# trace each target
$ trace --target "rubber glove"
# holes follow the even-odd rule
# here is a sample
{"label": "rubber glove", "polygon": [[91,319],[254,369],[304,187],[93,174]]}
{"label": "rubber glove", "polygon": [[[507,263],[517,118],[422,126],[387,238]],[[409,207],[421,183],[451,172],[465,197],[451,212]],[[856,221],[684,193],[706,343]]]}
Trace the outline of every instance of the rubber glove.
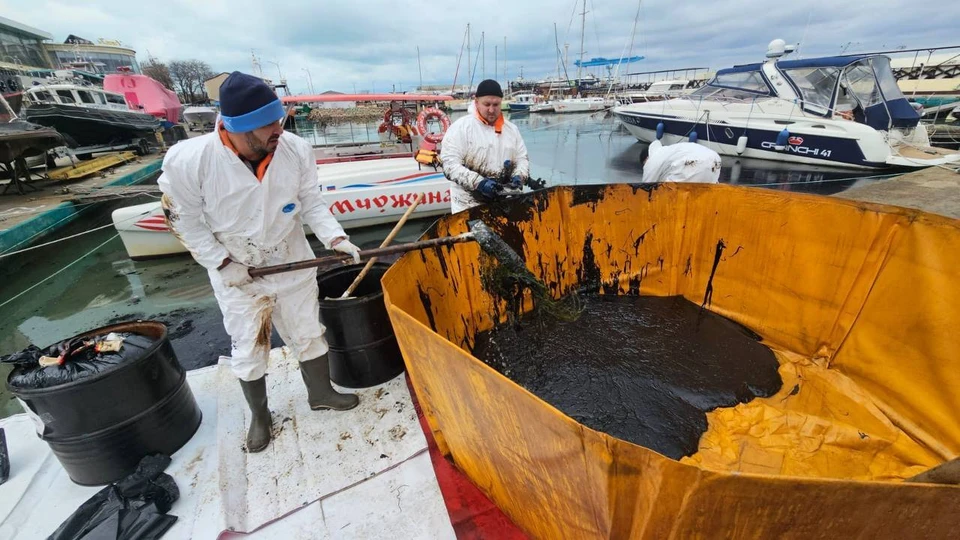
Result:
{"label": "rubber glove", "polygon": [[[518,175],[513,175],[510,180],[509,187],[513,189],[518,190],[522,189],[523,185],[522,178]],[[503,166],[504,172],[509,171],[512,161],[508,159],[504,161]]]}
{"label": "rubber glove", "polygon": [[249,274],[249,268],[234,261],[230,261],[223,267],[218,270],[224,285],[230,287],[240,287],[252,283],[253,279]]}
{"label": "rubber glove", "polygon": [[501,187],[495,179],[485,178],[477,185],[477,191],[489,199],[496,199],[499,195]]}
{"label": "rubber glove", "polygon": [[343,238],[342,240],[332,245],[333,250],[353,256],[354,263],[360,263],[361,260],[360,255],[360,250],[357,246],[353,244],[347,239]]}

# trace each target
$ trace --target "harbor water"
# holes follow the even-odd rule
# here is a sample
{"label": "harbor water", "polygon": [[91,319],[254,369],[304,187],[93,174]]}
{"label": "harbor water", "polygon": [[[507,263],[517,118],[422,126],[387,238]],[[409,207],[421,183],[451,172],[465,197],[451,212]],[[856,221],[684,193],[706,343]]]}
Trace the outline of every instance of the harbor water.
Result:
{"label": "harbor water", "polygon": [[[186,254],[150,261],[131,261],[110,223],[110,213],[114,208],[147,202],[151,199],[126,199],[96,206],[45,242],[106,226],[100,230],[65,241],[0,259],[0,355],[16,352],[32,344],[43,347],[85,331],[114,322],[141,319],[159,320],[167,324],[174,349],[185,368],[193,369],[214,364],[220,355],[229,355],[230,345],[205,271]],[[587,115],[516,114],[511,119],[523,133],[531,161],[531,176],[545,180],[548,186],[634,182],[640,181],[639,157],[642,146],[607,113]],[[723,158],[722,182],[768,188],[833,195],[854,185],[872,182],[865,172],[791,166],[770,162]],[[316,145],[365,139],[377,140],[376,124],[343,124],[322,129],[298,122],[299,134]],[[377,247],[393,226],[386,225],[350,231],[352,241],[364,248]],[[396,239],[395,243],[415,240],[433,220],[411,220]],[[0,417],[19,412],[21,406],[4,390],[0,390]],[[323,249],[317,240],[310,238],[316,252]],[[0,366],[0,375],[5,379],[9,369]],[[274,333],[274,344],[281,344]]]}

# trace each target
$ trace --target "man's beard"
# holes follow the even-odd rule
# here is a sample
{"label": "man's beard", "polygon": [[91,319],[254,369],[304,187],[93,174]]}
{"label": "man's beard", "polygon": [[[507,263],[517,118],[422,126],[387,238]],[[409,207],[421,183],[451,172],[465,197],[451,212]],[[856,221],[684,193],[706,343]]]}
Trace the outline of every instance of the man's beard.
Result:
{"label": "man's beard", "polygon": [[247,143],[251,152],[257,155],[256,161],[264,159],[271,151],[267,146],[271,141],[263,143],[255,137],[251,132],[246,135]]}

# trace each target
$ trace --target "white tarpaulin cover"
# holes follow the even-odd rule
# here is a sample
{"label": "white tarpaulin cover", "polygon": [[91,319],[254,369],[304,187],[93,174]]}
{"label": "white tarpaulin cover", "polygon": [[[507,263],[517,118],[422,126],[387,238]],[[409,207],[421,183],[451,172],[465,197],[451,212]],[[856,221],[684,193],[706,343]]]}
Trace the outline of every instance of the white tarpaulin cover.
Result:
{"label": "white tarpaulin cover", "polygon": [[[175,454],[167,472],[176,480],[181,496],[169,513],[180,518],[164,538],[228,538],[239,535],[226,531],[257,531],[250,538],[454,538],[453,530],[427,452],[427,447],[403,375],[381,386],[360,391],[361,406],[349,412],[311,411],[306,403],[306,392],[294,361],[280,348],[272,351],[267,378],[269,403],[274,419],[275,439],[264,453],[247,454],[242,451],[248,413],[239,385],[225,364],[188,372],[188,381],[202,411],[204,420],[195,436]],[[23,414],[0,420],[5,429],[11,461],[11,477],[0,489],[0,538],[46,538],[87,499],[102,488],[74,485],[44,442],[36,436],[33,423]]]}

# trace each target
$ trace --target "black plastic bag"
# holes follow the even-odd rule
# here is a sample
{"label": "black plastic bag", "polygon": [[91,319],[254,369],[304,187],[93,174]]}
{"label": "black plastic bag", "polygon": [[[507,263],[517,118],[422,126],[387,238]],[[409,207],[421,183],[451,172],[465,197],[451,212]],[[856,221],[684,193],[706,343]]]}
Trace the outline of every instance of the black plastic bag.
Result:
{"label": "black plastic bag", "polygon": [[[100,340],[103,336],[82,339],[72,338],[43,349],[32,345],[23,351],[0,358],[0,362],[14,364],[15,367],[9,376],[8,383],[11,387],[21,389],[36,389],[52,387],[99,374],[107,371],[122,363],[140,358],[155,342],[151,337],[125,332],[116,334],[124,339],[119,352],[97,352],[92,348],[83,348],[83,342],[91,339]],[[58,357],[65,351],[78,351],[69,353],[62,365],[40,366],[39,362],[40,356]]]}
{"label": "black plastic bag", "polygon": [[35,345],[31,345],[27,348],[20,352],[0,357],[0,363],[8,363],[17,366],[33,366],[38,365],[39,359],[45,352]]}
{"label": "black plastic bag", "polygon": [[134,473],[116,483],[108,485],[85,502],[50,536],[48,540],[154,540],[160,538],[176,521],[178,517],[166,514],[179,497],[179,491],[173,478],[163,472],[170,463],[169,456],[156,455],[143,458]]}
{"label": "black plastic bag", "polygon": [[3,428],[0,428],[0,485],[4,484],[9,479],[10,467],[9,455],[5,437],[5,432]]}

